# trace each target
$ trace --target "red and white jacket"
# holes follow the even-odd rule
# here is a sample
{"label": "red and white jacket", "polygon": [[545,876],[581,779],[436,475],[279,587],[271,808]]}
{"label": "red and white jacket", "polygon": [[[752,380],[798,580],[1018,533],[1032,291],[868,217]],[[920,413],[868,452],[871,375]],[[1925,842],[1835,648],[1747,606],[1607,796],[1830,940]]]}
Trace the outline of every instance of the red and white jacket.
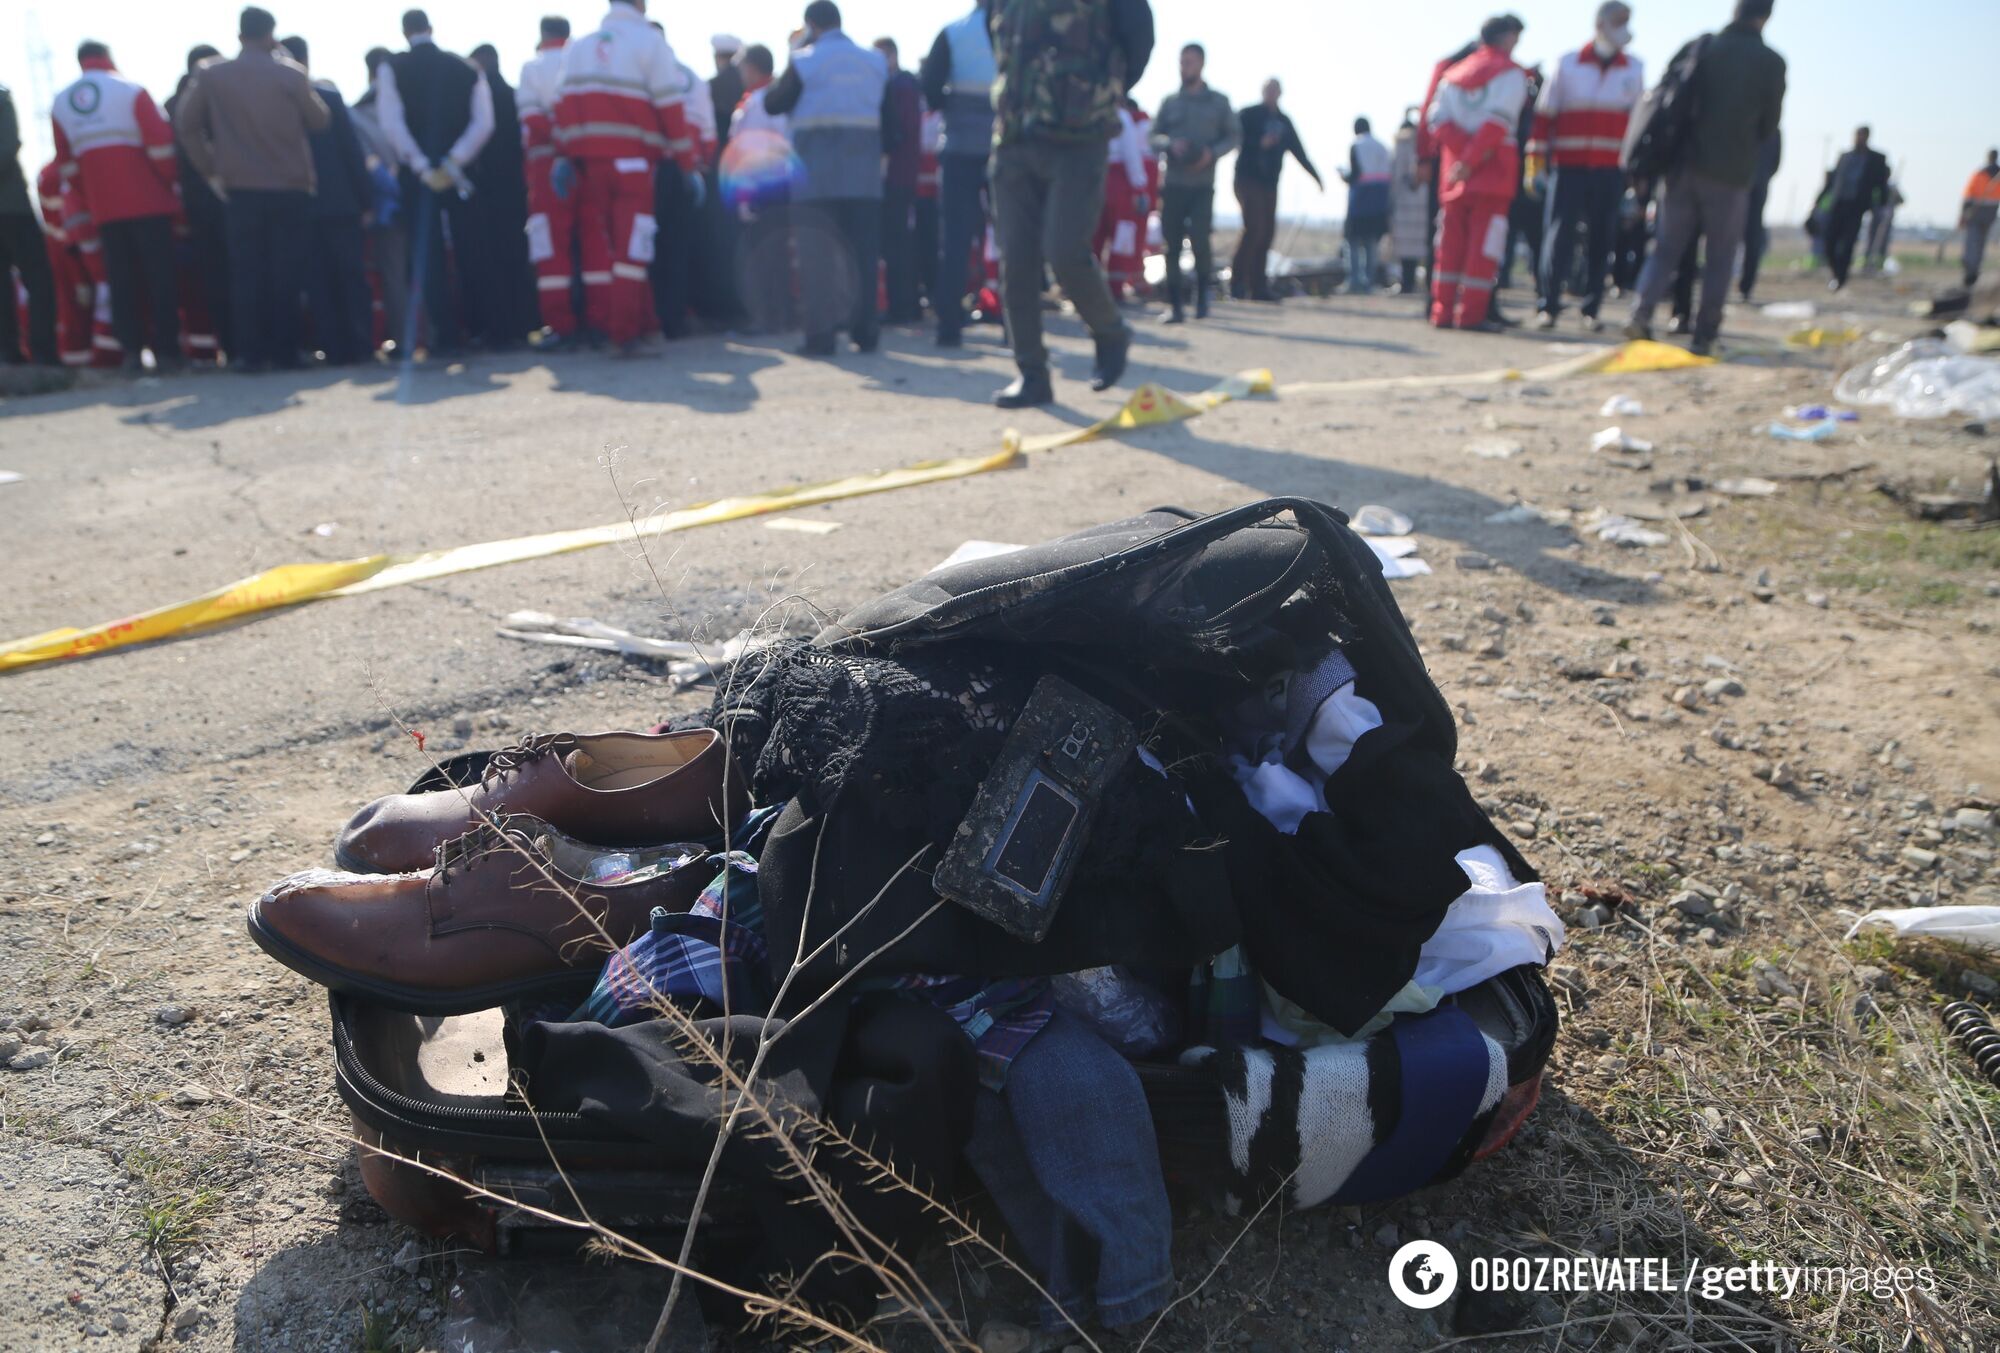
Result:
{"label": "red and white jacket", "polygon": [[630,3],[614,2],[597,32],[573,41],[564,49],[552,136],[559,155],[589,159],[642,159],[650,163],[670,157],[689,172],[696,168],[696,147],[685,103],[691,92],[686,72],[661,34],[650,27],[642,13]]}
{"label": "red and white jacket", "polygon": [[80,77],[56,96],[52,117],[56,154],[64,181],[78,181],[91,216],[98,227],[119,221],[155,215],[172,215],[179,210],[175,153],[172,128],[143,87],[119,74],[107,58],[87,58]]}
{"label": "red and white jacket", "polygon": [[563,39],[548,39],[541,44],[534,57],[525,63],[516,85],[517,109],[521,126],[524,157],[530,169],[554,157],[554,116],[559,90],[565,43]]}
{"label": "red and white jacket", "polygon": [[1606,62],[1593,44],[1580,51],[1563,55],[1554,76],[1546,82],[1538,99],[1528,153],[1546,157],[1554,168],[1617,168],[1630,116],[1645,90],[1643,63],[1621,51]]}
{"label": "red and white jacket", "polygon": [[[1447,203],[1469,196],[1512,200],[1519,186],[1520,166],[1517,126],[1527,95],[1527,72],[1495,48],[1486,45],[1441,73],[1426,119],[1431,141],[1440,150],[1440,201]],[[1464,181],[1452,182],[1452,170],[1463,163],[1470,173]]]}

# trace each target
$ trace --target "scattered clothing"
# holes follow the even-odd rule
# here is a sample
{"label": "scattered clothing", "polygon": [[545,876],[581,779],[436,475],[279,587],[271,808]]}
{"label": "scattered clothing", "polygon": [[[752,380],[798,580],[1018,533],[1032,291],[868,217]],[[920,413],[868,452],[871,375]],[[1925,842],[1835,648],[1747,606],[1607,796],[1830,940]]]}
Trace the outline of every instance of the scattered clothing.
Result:
{"label": "scattered clothing", "polygon": [[972,1135],[966,1146],[966,1159],[994,1200],[1051,1301],[1041,1314],[1046,1327],[1094,1319],[1114,1328],[1153,1316],[1172,1298],[1171,1215],[1151,1116],[1137,1075],[1123,1058],[1076,1017],[1059,1010],[1050,1014],[1043,1029],[1017,1056],[1003,1090],[983,1085],[975,1099]]}

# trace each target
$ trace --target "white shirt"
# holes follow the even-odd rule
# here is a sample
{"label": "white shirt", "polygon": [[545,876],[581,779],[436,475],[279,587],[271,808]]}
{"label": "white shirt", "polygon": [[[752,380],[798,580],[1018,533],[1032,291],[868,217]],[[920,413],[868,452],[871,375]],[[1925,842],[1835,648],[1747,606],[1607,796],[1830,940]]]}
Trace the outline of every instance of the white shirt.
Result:
{"label": "white shirt", "polygon": [[730,131],[732,140],[746,132],[769,132],[789,143],[790,139],[789,117],[785,115],[768,113],[765,106],[765,96],[771,86],[766,85],[746,95],[744,100],[732,114]]}
{"label": "white shirt", "polygon": [[[377,93],[376,108],[382,130],[404,165],[420,175],[434,166],[418,146],[408,128],[392,63],[384,62],[378,70],[375,87]],[[475,67],[476,80],[472,95],[467,126],[448,152],[449,158],[462,167],[469,165],[493,133],[495,120],[491,91],[484,74]],[[411,46],[430,44],[434,41],[429,34],[419,34],[411,38]]]}
{"label": "white shirt", "polygon": [[1147,182],[1145,163],[1149,150],[1147,138],[1140,130],[1137,122],[1125,108],[1118,107],[1119,129],[1108,141],[1108,162],[1123,165],[1129,185],[1143,190]]}

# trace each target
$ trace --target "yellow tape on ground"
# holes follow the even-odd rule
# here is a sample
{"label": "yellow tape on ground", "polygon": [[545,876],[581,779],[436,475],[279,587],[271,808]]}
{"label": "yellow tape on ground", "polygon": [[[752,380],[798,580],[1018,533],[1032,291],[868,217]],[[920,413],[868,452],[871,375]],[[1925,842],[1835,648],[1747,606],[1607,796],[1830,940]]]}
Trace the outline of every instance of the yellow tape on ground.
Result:
{"label": "yellow tape on ground", "polygon": [[1240,373],[1197,395],[1182,397],[1150,382],[1138,388],[1115,414],[1087,426],[1065,432],[1025,438],[1011,428],[1003,435],[1003,446],[1028,453],[1041,452],[1095,440],[1113,432],[1177,422],[1199,416],[1228,401],[1274,391],[1271,371],[1259,369]]}
{"label": "yellow tape on ground", "polygon": [[1547,380],[1588,373],[1634,373],[1708,365],[1713,361],[1661,343],[1636,342],[1526,370],[1506,368],[1472,374],[1379,378],[1275,386],[1269,370],[1244,371],[1199,394],[1181,397],[1151,382],[1139,388],[1115,414],[1077,430],[1026,438],[1009,429],[1000,451],[988,456],[941,459],[772,492],[724,499],[631,522],[510,539],[415,554],[379,554],[345,561],[280,565],[202,596],[85,629],[58,629],[0,645],[0,674],[207,630],[255,615],[327,597],[350,596],[465,572],[600,547],[642,536],[657,535],[986,473],[1018,463],[1022,455],[1089,442],[1109,434],[1196,418],[1228,402],[1258,394],[1292,394]]}
{"label": "yellow tape on ground", "polygon": [[1631,374],[1714,365],[1716,358],[1696,356],[1684,349],[1655,341],[1631,341],[1613,348],[1589,351],[1533,368],[1496,368],[1482,372],[1354,379],[1344,381],[1292,383],[1275,388],[1278,396],[1357,391],[1460,387],[1472,385],[1554,380],[1589,374]]}
{"label": "yellow tape on ground", "polygon": [[86,629],[57,629],[0,646],[0,674],[202,631],[251,616],[327,597],[352,595],[458,573],[582,550],[654,535],[985,473],[1015,464],[1019,453],[1005,449],[992,455],[937,460],[768,493],[724,499],[643,519],[636,526],[626,522],[416,554],[381,554],[339,562],[291,564],[275,567],[199,597]]}

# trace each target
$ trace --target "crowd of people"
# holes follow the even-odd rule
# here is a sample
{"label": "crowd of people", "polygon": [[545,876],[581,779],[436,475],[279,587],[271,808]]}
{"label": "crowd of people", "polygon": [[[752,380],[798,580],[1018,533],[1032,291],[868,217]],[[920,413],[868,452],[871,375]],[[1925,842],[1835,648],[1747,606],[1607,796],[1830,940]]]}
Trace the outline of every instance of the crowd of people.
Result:
{"label": "crowd of people", "polygon": [[[92,40],[52,109],[56,156],[39,172],[39,231],[15,156],[0,187],[0,269],[18,272],[27,336],[0,332],[7,359],[128,367],[223,360],[237,372],[364,361],[391,349],[449,357],[468,349],[607,347],[630,356],[701,326],[770,335],[799,329],[809,355],[875,348],[882,326],[934,320],[938,344],[957,347],[970,320],[1003,317],[1021,377],[997,398],[1011,407],[1053,399],[1041,314],[1052,277],[1096,341],[1095,389],[1121,378],[1132,336],[1120,303],[1150,295],[1172,325],[1208,316],[1218,276],[1211,250],[1216,168],[1231,152],[1242,229],[1227,280],[1233,298],[1276,301],[1268,267],[1286,158],[1325,187],[1274,80],[1243,110],[1206,83],[1200,43],[1179,50],[1179,87],[1150,116],[1130,97],[1155,45],[1149,0],[981,0],[942,28],[913,72],[892,38],[855,42],[833,0],[808,3],[782,72],[771,48],[718,34],[708,77],[681,61],[641,0],[615,0],[593,31],[574,39],[566,18],[543,19],[538,50],[510,87],[490,45],[459,58],[439,45],[423,10],[403,15],[403,49],[367,53],[367,92],[349,106],[264,8],[242,10],[237,56],[199,45],[163,109]],[[1343,168],[1348,288],[1426,292],[1434,326],[1484,330],[1512,324],[1493,304],[1522,242],[1533,257],[1539,328],[1555,329],[1569,297],[1594,331],[1612,287],[1633,302],[1625,332],[1650,337],[1655,309],[1672,293],[1675,328],[1709,351],[1732,283],[1748,299],[1765,249],[1764,202],[1779,161],[1785,62],[1762,41],[1773,0],[1739,0],[1730,25],[1681,49],[1667,68],[1693,110],[1671,161],[1643,177],[1621,167],[1621,149],[1648,88],[1624,0],[1608,0],[1588,41],[1544,74],[1513,59],[1525,23],[1505,13],[1433,68],[1429,88],[1386,146],[1360,118]],[[1885,259],[1899,191],[1865,127],[1828,175],[1809,227],[1839,289],[1855,264]],[[2000,199],[2000,169],[1990,157],[1965,194],[1966,283],[1974,283]],[[0,90],[0,142],[20,145],[12,102]],[[1157,251],[1164,266],[1149,287],[1145,259]]]}

